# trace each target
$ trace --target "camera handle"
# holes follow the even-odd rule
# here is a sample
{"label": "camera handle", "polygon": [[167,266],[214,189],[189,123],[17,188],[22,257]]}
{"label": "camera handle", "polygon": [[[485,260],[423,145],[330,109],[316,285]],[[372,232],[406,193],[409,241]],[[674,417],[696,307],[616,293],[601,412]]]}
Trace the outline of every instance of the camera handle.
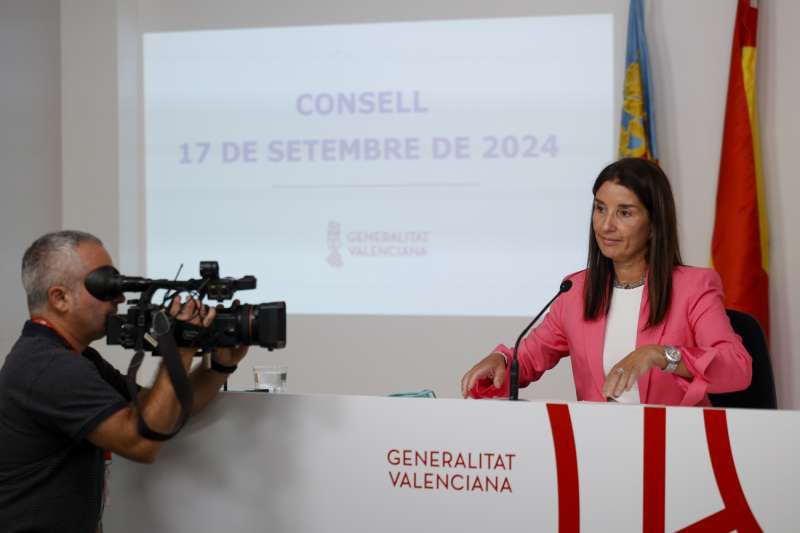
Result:
{"label": "camera handle", "polygon": [[181,410],[174,430],[168,433],[163,433],[152,430],[145,422],[138,397],[138,386],[136,382],[136,376],[145,355],[144,346],[145,337],[151,333],[147,331],[145,320],[146,310],[156,289],[151,287],[142,294],[136,305],[140,307],[139,318],[134,328],[135,342],[135,353],[129,365],[126,377],[128,390],[138,414],[138,431],[142,437],[155,441],[165,441],[175,436],[181,429],[189,418],[193,404],[193,393],[187,372],[184,368],[179,355],[171,321],[163,310],[159,311],[153,318],[153,327],[152,336],[156,342],[176,394]]}

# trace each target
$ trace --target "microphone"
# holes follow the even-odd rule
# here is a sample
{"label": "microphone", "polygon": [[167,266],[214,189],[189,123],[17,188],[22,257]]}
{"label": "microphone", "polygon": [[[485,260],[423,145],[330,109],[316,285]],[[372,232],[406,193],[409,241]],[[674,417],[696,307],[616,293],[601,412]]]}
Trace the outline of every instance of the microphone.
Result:
{"label": "microphone", "polygon": [[570,290],[573,284],[571,280],[564,280],[561,284],[558,292],[542,309],[536,316],[524,329],[519,336],[515,344],[513,352],[513,358],[510,367],[510,378],[509,401],[518,401],[519,385],[519,365],[517,353],[519,345],[525,335],[541,316],[560,295]]}
{"label": "microphone", "polygon": [[147,290],[154,281],[146,278],[123,276],[112,266],[104,266],[98,268],[90,273],[85,279],[84,284],[89,293],[99,300],[106,301],[111,301],[119,297],[125,292],[139,292]]}

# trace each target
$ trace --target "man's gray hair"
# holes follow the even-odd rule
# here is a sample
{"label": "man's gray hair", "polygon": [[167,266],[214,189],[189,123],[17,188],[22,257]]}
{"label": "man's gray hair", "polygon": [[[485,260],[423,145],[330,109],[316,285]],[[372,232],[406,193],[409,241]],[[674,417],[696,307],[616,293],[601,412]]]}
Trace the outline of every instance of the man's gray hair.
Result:
{"label": "man's gray hair", "polygon": [[28,308],[31,312],[39,310],[48,300],[47,290],[54,285],[61,285],[73,289],[81,279],[77,280],[80,257],[77,252],[78,245],[85,243],[96,244],[102,246],[102,242],[95,236],[85,232],[67,230],[45,234],[36,240],[25,252],[22,261],[22,281],[27,297]]}

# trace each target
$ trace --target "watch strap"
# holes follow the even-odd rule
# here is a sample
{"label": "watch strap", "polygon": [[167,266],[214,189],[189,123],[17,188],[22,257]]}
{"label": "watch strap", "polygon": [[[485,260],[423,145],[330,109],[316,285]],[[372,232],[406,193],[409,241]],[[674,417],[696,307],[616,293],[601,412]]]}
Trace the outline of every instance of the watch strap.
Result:
{"label": "watch strap", "polygon": [[216,372],[224,374],[231,374],[237,370],[238,366],[236,365],[231,366],[223,365],[219,363],[212,358],[211,357],[210,364],[210,369]]}

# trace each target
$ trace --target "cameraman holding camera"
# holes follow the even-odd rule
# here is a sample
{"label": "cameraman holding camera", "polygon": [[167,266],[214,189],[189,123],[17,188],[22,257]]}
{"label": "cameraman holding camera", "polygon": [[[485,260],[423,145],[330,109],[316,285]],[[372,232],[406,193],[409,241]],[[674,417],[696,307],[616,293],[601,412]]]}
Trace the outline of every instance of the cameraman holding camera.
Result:
{"label": "cameraman holding camera", "polygon": [[[100,240],[89,234],[75,231],[62,231],[41,236],[25,252],[22,263],[22,278],[31,317],[0,371],[0,532],[27,532],[92,533],[99,531],[104,497],[105,450],[138,462],[153,463],[163,443],[142,437],[137,426],[140,415],[155,432],[170,433],[179,418],[180,406],[163,363],[151,389],[141,388],[138,394],[141,411],[132,405],[125,378],[88,345],[105,336],[106,319],[125,298],[120,296],[111,301],[102,301],[91,295],[83,284],[88,273],[112,263]],[[214,351],[212,370],[201,365],[189,374],[193,395],[192,414],[203,408],[215,395],[247,351],[247,346]],[[214,321],[215,311],[190,298],[183,305],[177,297],[168,310],[173,317],[206,328]],[[177,348],[184,368],[189,371],[196,348]]]}

